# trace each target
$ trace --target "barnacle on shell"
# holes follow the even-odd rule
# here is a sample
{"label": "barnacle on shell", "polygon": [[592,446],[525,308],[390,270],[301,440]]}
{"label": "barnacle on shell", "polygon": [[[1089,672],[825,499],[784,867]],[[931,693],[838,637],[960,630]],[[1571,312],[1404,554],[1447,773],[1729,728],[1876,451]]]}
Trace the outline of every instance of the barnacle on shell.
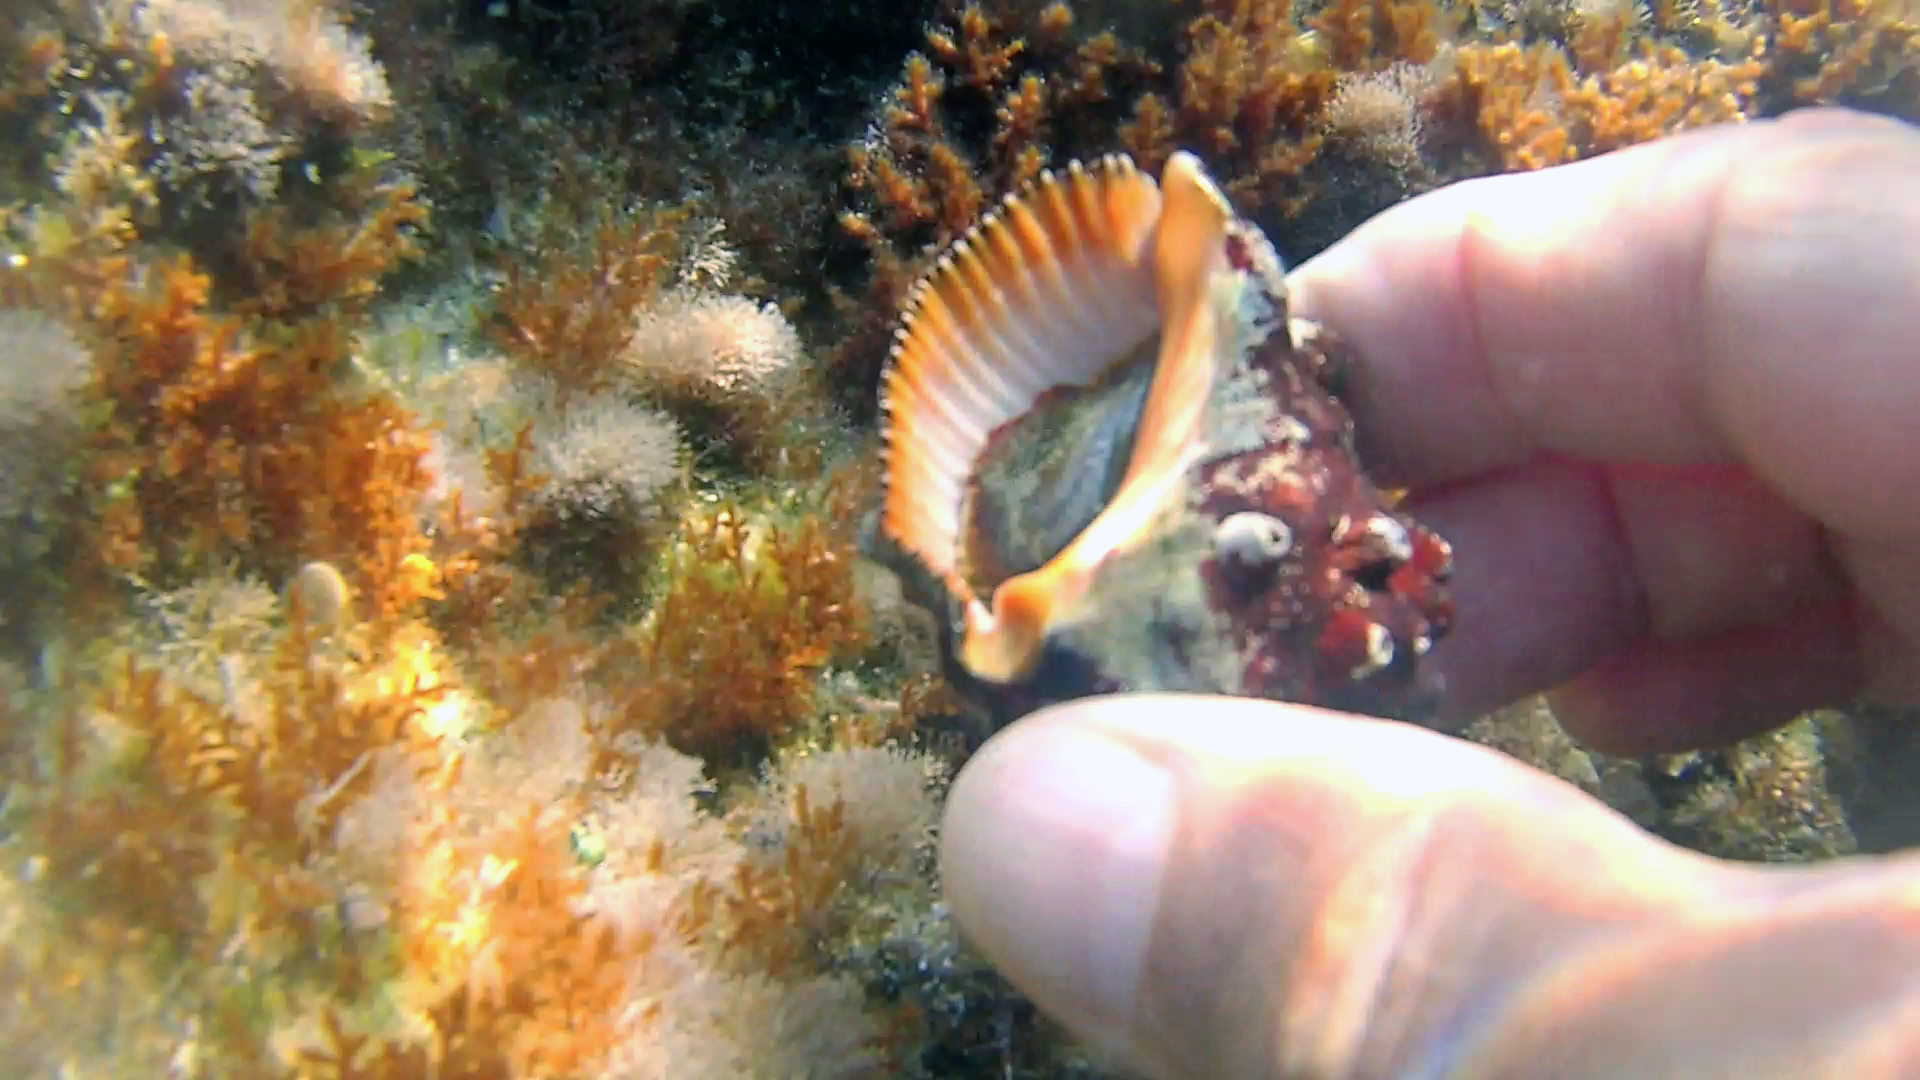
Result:
{"label": "barnacle on shell", "polygon": [[1109,690],[1191,690],[1251,694],[1409,717],[1427,713],[1438,689],[1419,660],[1451,624],[1447,544],[1391,507],[1360,471],[1351,416],[1334,392],[1350,360],[1336,336],[1288,314],[1281,263],[1260,230],[1237,216],[1194,156],[1171,157],[1158,183],[1120,156],[1042,176],[958,240],[907,298],[881,393],[886,488],[869,533],[869,552],[901,575],[907,595],[939,618],[949,675],[1002,720],[1044,702]]}

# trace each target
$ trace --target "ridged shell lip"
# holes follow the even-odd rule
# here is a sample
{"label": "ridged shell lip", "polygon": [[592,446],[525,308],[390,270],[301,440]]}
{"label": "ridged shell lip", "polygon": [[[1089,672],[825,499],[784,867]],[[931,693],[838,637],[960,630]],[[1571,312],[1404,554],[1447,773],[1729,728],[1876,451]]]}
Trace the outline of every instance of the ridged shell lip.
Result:
{"label": "ridged shell lip", "polygon": [[[947,251],[908,296],[882,385],[884,488],[878,525],[881,536],[918,563],[947,594],[957,617],[956,657],[974,678],[1001,684],[1021,680],[1038,664],[1053,619],[1085,594],[1099,565],[1145,532],[1202,450],[1201,419],[1216,377],[1216,316],[1208,302],[1210,283],[1224,260],[1233,212],[1196,157],[1182,151],[1168,161],[1158,183],[1120,155],[1046,174],[1010,197]],[[963,569],[963,506],[981,454],[996,431],[1026,415],[1049,389],[1092,384],[1158,334],[1154,369],[1125,471],[1114,494],[1089,524],[1043,565],[1001,582],[982,598]]]}

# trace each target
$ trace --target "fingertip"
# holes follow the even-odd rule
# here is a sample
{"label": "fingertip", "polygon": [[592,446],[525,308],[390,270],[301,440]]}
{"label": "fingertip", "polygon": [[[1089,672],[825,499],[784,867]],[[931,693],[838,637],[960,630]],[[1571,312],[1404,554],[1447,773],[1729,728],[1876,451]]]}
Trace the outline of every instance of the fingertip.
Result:
{"label": "fingertip", "polygon": [[1088,1042],[1123,1053],[1148,945],[1176,808],[1171,778],[1163,766],[1091,725],[1070,709],[1036,714],[995,735],[964,767],[948,795],[941,832],[940,867],[944,893],[961,932],[1007,977]]}
{"label": "fingertip", "polygon": [[[1177,695],[1126,695],[1073,702],[1014,725],[978,777],[963,776],[948,828],[971,830],[947,851],[956,918],[1013,980],[1077,1033],[1158,1077],[1351,1076],[1376,1037],[1404,1052],[1402,1019],[1440,1034],[1502,994],[1548,941],[1556,948],[1586,925],[1630,919],[1698,889],[1685,860],[1570,786],[1487,749],[1410,725],[1273,702]],[[1060,807],[1080,801],[1074,788],[1091,780],[1109,791],[1139,790],[1144,800],[1171,797],[1166,834],[1147,907],[1132,875],[1116,874],[1107,834],[1140,835],[1134,811],[1081,804],[1063,842],[1034,843]],[[1449,994],[1422,993],[1430,963],[1449,971]],[[1033,792],[1019,815],[1003,815],[1009,786]],[[1102,966],[1081,961],[1121,942],[1126,960]],[[1169,780],[1169,788],[1128,777],[1142,763]],[[1127,972],[1123,999],[1100,988],[1115,970]],[[1114,921],[1115,894],[1125,897],[1126,918]]]}
{"label": "fingertip", "polygon": [[[1178,695],[1125,695],[1076,701],[1033,714],[999,733],[960,771],[946,803],[940,854],[943,889],[959,929],[1005,976],[1084,1041],[1156,1076],[1251,1076],[1271,1054],[1272,996],[1286,976],[1272,938],[1308,935],[1327,880],[1346,878],[1351,845],[1380,809],[1459,791],[1505,791],[1525,770],[1490,752],[1415,727],[1263,701]],[[1202,1067],[1234,1056],[1247,1070]]]}

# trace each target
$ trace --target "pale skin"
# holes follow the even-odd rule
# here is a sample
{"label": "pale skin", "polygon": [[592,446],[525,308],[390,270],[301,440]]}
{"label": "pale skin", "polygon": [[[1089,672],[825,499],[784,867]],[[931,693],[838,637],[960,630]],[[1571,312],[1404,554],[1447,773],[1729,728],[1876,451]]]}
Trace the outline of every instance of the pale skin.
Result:
{"label": "pale skin", "polygon": [[[1860,694],[1914,701],[1920,668],[1920,130],[1890,121],[1824,110],[1667,140],[1554,171],[1464,183],[1394,208],[1294,274],[1297,307],[1350,338],[1367,362],[1353,396],[1370,461],[1457,550],[1458,630],[1432,654],[1449,680],[1457,719],[1544,689],[1574,734],[1609,752],[1643,753],[1722,743]],[[1048,1012],[1152,1078],[1920,1076],[1920,853],[1788,869],[1723,864],[1655,841],[1579,791],[1489,751],[1426,730],[1275,703],[1134,695],[1077,702],[1022,720],[989,742],[955,781],[941,838],[944,887],[962,931]]]}

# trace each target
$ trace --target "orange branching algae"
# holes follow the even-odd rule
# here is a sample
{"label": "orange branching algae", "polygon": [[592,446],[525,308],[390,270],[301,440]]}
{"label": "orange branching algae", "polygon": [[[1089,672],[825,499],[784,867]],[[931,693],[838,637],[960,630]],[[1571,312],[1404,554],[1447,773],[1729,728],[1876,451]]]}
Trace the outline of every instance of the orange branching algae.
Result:
{"label": "orange branching algae", "polygon": [[1776,92],[1796,103],[1837,103],[1914,108],[1920,96],[1920,9],[1901,0],[1774,0],[1766,5],[1771,18],[1772,84]]}
{"label": "orange branching algae", "polygon": [[635,688],[624,722],[631,730],[660,734],[676,747],[730,765],[765,752],[768,744],[796,728],[810,710],[816,674],[830,662],[849,656],[866,641],[866,615],[854,592],[853,539],[845,503],[778,524],[755,522],[731,505],[692,517],[668,558],[664,584],[651,612],[630,632],[632,661],[644,680]]}
{"label": "orange branching algae", "polygon": [[[1022,14],[1014,4],[1002,13],[971,2],[958,9],[949,22],[928,29],[926,52],[910,55],[882,115],[879,137],[850,148],[849,188],[869,198],[872,209],[850,211],[842,217],[843,228],[870,244],[890,246],[896,255],[910,254],[918,244],[944,244],[965,231],[989,202],[1026,183],[1066,155],[1108,141],[1128,102],[1127,88],[1159,75],[1159,66],[1141,50],[1124,46],[1112,32],[1080,32],[1068,5],[1056,2]],[[979,148],[958,133],[976,118],[986,121],[987,137]]]}
{"label": "orange branching algae", "polygon": [[418,505],[430,479],[422,463],[428,445],[402,406],[388,395],[343,385],[338,374],[352,347],[340,323],[319,317],[280,329],[209,311],[210,280],[185,261],[173,259],[104,289],[91,306],[98,386],[109,412],[93,438],[91,466],[96,561],[109,570],[177,581],[225,552],[238,552],[269,573],[284,574],[309,556],[347,560],[368,579],[374,614],[393,615],[406,608],[411,590],[395,570],[422,547]]}
{"label": "orange branching algae", "polygon": [[279,579],[310,558],[330,559],[358,579],[370,617],[399,620],[419,598],[418,577],[401,571],[426,546],[420,509],[432,479],[423,463],[428,439],[397,397],[358,378],[352,364],[362,317],[382,277],[412,254],[424,210],[409,186],[343,178],[339,206],[305,224],[277,207],[254,215],[243,244],[216,269],[178,253],[148,254],[123,216],[101,210],[118,227],[92,231],[93,210],[74,203],[39,214],[26,239],[36,250],[0,273],[0,293],[65,320],[93,353],[77,486],[61,525],[69,601],[83,609],[112,602],[120,583],[134,581],[170,588],[234,560]]}
{"label": "orange branching algae", "polygon": [[[241,1010],[247,993],[291,994],[317,991],[350,999],[364,988],[366,958],[345,935],[336,904],[339,883],[326,858],[338,815],[366,792],[375,755],[431,745],[433,715],[459,700],[439,672],[431,637],[422,628],[384,644],[316,639],[301,618],[291,617],[264,654],[220,653],[204,677],[186,678],[129,650],[108,657],[99,686],[76,685],[60,696],[32,757],[14,762],[12,795],[36,890],[58,906],[86,914],[41,930],[82,957],[99,948],[123,953],[130,986],[157,995],[161,980],[175,977],[179,1003],[158,1008]],[[41,956],[39,979],[69,963]]]}
{"label": "orange branching algae", "polygon": [[1305,22],[1323,37],[1327,56],[1335,68],[1344,71],[1376,70],[1397,62],[1428,63],[1438,54],[1441,43],[1455,36],[1457,16],[1430,0],[1334,0]]}
{"label": "orange branching algae", "polygon": [[803,786],[796,788],[789,806],[776,809],[791,814],[779,859],[773,863],[741,862],[729,879],[703,884],[692,892],[681,922],[682,931],[717,948],[727,962],[744,970],[762,970],[784,976],[818,962],[821,945],[845,927],[837,925],[836,899],[857,864],[857,838],[847,820],[845,802],[837,800],[814,801]]}
{"label": "orange branching algae", "polygon": [[244,250],[230,287],[234,295],[233,309],[240,314],[289,324],[316,315],[363,314],[384,279],[403,262],[420,253],[416,233],[427,224],[427,209],[410,183],[381,182],[366,175],[349,175],[336,185],[328,222],[301,225],[292,210],[275,206],[257,215],[247,231]]}
{"label": "orange branching algae", "polygon": [[[681,1060],[690,1039],[746,1039],[734,1016],[797,994],[834,1035],[767,1044],[768,1066],[821,1053],[822,1076],[881,1076],[882,1030],[862,1013],[858,990],[828,975],[832,947],[858,909],[844,885],[888,848],[887,838],[855,826],[849,805],[882,822],[901,815],[872,799],[916,759],[891,750],[866,791],[856,769],[818,799],[803,782],[767,790],[766,839],[750,845],[692,803],[704,786],[697,762],[628,727],[624,709],[550,697],[506,709],[450,676],[450,656],[423,627],[377,644],[358,626],[317,638],[292,609],[263,653],[220,653],[204,679],[179,679],[130,654],[97,690],[76,689],[41,744],[14,756],[16,812],[30,810],[11,843],[29,853],[31,902],[85,915],[54,920],[0,955],[32,990],[21,1024],[67,1006],[69,978],[103,977],[148,996],[185,964],[155,1024],[199,1027],[198,1048],[220,1063],[253,1060],[254,1075],[301,1077],[390,1076],[586,1077],[626,1061],[653,1070]],[[802,588],[820,590],[783,552],[818,549],[765,539]],[[121,1039],[112,1060],[146,1060]],[[916,783],[908,821],[925,817]],[[544,665],[587,671],[547,652]],[[22,1062],[39,1060],[9,1037]]]}
{"label": "orange branching algae", "polygon": [[503,280],[490,303],[489,327],[495,343],[527,371],[550,379],[563,396],[590,393],[614,384],[620,360],[633,334],[636,317],[657,294],[678,251],[677,227],[683,215],[662,210],[609,216],[592,224],[583,241],[573,244],[556,237],[536,259],[507,261]]}
{"label": "orange branching algae", "polygon": [[554,808],[529,804],[480,837],[463,836],[449,814],[431,816],[414,839],[419,858],[408,867],[395,913],[401,927],[404,992],[427,1003],[424,1012],[435,1042],[448,1049],[496,1047],[510,1075],[579,1076],[609,1051],[618,1035],[618,1007],[626,989],[627,969],[651,944],[645,937],[623,942],[607,920],[594,918],[580,910],[587,889],[561,831],[545,818]]}
{"label": "orange branching algae", "polygon": [[[1301,42],[1291,3],[1264,4],[1248,0],[1217,0],[1187,25],[1184,60],[1179,69],[1178,90],[1171,107],[1156,100],[1141,103],[1141,119],[1121,134],[1128,149],[1145,168],[1156,171],[1174,149],[1185,145],[1200,153],[1247,209],[1272,205],[1289,214],[1297,212],[1308,192],[1301,174],[1316,157],[1321,141],[1314,122],[1334,91],[1335,71]],[[1366,49],[1366,59],[1372,56],[1373,35],[1342,23],[1343,32],[1333,38],[1348,50]],[[1339,9],[1329,9],[1324,18],[1336,20]]]}
{"label": "orange branching algae", "polygon": [[[1565,53],[1551,47],[1505,44],[1463,47],[1457,53],[1455,74],[1445,91],[1476,128],[1490,153],[1507,169],[1535,169],[1709,125],[1740,121],[1756,92],[1763,67],[1757,60],[1732,63],[1693,60],[1674,46],[1642,45],[1635,55],[1589,75],[1576,74]],[[1588,63],[1598,66],[1624,45],[1597,46]]]}
{"label": "orange branching algae", "polygon": [[[846,185],[855,205],[840,215],[841,229],[867,252],[872,268],[863,296],[839,298],[852,330],[828,358],[831,371],[854,387],[875,385],[893,313],[930,253],[965,232],[988,205],[1070,156],[1095,156],[1107,149],[1134,93],[1161,72],[1145,51],[1122,44],[1113,32],[1084,33],[1066,3],[1052,3],[1036,9],[967,3],[926,34],[927,49],[906,57],[900,79],[882,110],[875,135],[850,147]],[[962,132],[985,131],[984,137],[970,137]]]}

